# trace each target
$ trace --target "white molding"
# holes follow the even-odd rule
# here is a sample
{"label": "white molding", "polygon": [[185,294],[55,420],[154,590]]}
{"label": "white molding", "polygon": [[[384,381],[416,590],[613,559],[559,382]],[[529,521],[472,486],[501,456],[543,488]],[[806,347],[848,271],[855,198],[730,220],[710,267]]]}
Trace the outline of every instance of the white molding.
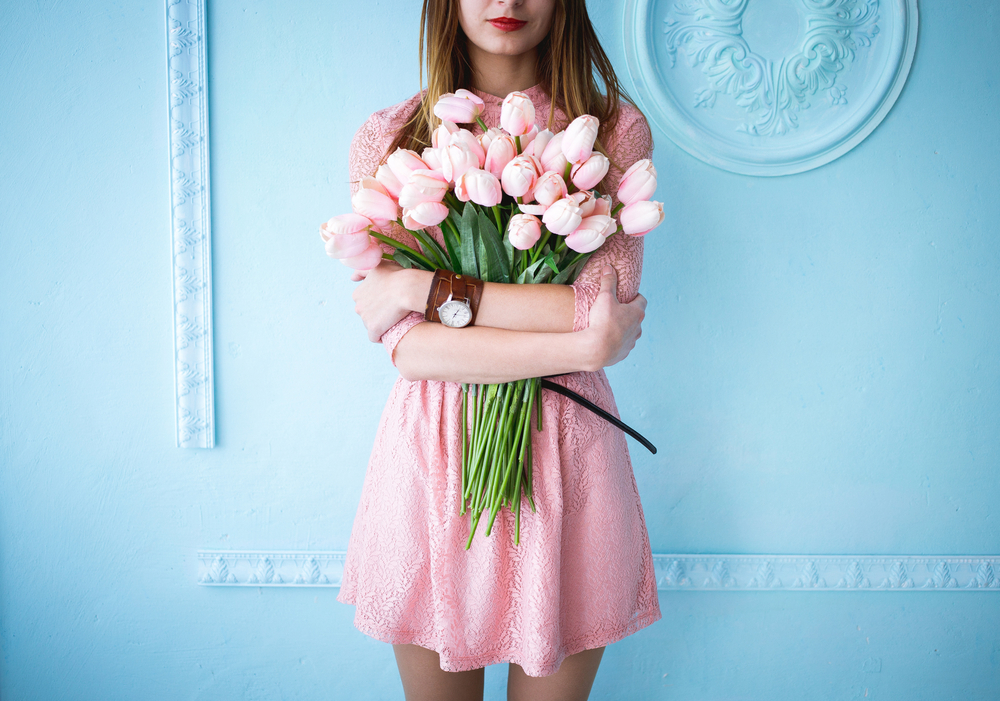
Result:
{"label": "white molding", "polygon": [[171,217],[174,320],[174,348],[177,446],[188,448],[214,448],[214,404],[211,267],[207,55],[205,0],[166,0]]}
{"label": "white molding", "polygon": [[[968,556],[940,555],[736,555],[714,554],[653,554],[658,591],[696,590],[719,591],[1000,591],[1000,555]],[[209,586],[227,586],[340,587],[346,551],[260,551],[202,550],[197,552],[200,565],[198,583]]]}
{"label": "white molding", "polygon": [[[638,102],[649,119],[681,149],[715,167],[744,175],[777,176],[803,172],[833,161],[857,146],[879,125],[900,95],[913,61],[918,33],[918,0],[748,0],[624,0],[623,37],[628,69]],[[744,20],[784,8],[799,16],[800,30],[789,45],[781,45],[786,32],[777,24],[772,36],[744,32]]]}

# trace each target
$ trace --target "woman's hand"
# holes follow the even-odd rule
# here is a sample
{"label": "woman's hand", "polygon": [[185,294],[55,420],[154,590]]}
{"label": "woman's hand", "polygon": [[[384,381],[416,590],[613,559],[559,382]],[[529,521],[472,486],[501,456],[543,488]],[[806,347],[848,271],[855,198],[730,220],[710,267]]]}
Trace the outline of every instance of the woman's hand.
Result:
{"label": "woman's hand", "polygon": [[423,271],[407,270],[394,262],[383,260],[377,267],[367,271],[354,271],[351,280],[360,282],[352,294],[355,303],[355,310],[359,315],[367,330],[369,339],[377,343],[386,331],[414,310],[416,302],[413,298],[419,287],[420,280],[415,279],[414,273],[424,273],[427,277],[426,283],[427,287],[422,293],[425,298],[429,287],[431,274]]}
{"label": "woman's hand", "polygon": [[634,300],[626,304],[617,301],[617,274],[609,264],[603,268],[600,291],[590,311],[588,328],[580,333],[586,335],[593,362],[592,371],[618,363],[628,355],[641,335],[641,326],[647,301],[642,295],[637,295]]}

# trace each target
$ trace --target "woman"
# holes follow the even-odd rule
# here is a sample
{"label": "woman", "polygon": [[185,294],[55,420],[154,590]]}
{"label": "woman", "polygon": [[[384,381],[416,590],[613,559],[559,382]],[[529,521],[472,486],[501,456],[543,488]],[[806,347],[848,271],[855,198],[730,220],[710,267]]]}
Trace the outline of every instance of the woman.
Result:
{"label": "woman", "polygon": [[[624,359],[638,338],[646,300],[638,294],[643,238],[616,235],[594,254],[574,285],[486,283],[474,325],[456,330],[422,319],[432,274],[384,262],[368,273],[356,273],[355,303],[372,340],[381,340],[400,373],[382,416],[351,537],[339,600],[357,606],[355,625],[368,635],[392,643],[407,699],[481,699],[485,665],[509,661],[508,699],[587,699],[605,646],[659,620],[660,613],[647,533],[623,433],[573,402],[551,392],[543,393],[543,430],[534,435],[533,497],[538,510],[522,509],[520,544],[514,544],[514,514],[502,508],[489,537],[483,525],[466,551],[471,519],[459,515],[461,467],[461,383],[493,383],[567,373],[555,380],[613,412],[615,404],[603,368]],[[466,87],[484,100],[483,119],[488,126],[498,126],[502,98],[514,90],[525,92],[535,104],[538,127],[558,131],[584,112],[602,120],[599,141],[614,164],[599,191],[613,194],[624,169],[652,152],[650,129],[635,106],[619,100],[620,87],[587,16],[584,0],[425,0],[421,24],[421,55],[426,44],[428,91],[372,115],[356,134],[351,153],[352,188],[399,146],[421,152],[438,122],[431,111],[439,95]],[[412,246],[404,230],[392,234]],[[600,75],[605,93],[598,90],[594,72]]]}

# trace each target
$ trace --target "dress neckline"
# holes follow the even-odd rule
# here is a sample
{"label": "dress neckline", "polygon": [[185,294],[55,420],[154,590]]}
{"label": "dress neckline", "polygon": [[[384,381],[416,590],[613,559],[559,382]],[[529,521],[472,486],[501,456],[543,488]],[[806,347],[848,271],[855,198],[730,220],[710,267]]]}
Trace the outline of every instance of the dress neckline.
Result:
{"label": "dress neckline", "polygon": [[[531,100],[534,105],[548,100],[548,96],[541,84],[537,84],[522,91]],[[470,88],[470,91],[475,94],[488,104],[501,105],[503,101],[504,97],[499,97],[475,88]]]}

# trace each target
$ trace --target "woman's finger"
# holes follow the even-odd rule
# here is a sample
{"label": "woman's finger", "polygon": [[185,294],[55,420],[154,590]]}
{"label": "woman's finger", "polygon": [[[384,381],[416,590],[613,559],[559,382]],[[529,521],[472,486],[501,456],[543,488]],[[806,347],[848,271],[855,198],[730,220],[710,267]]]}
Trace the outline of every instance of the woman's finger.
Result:
{"label": "woman's finger", "polygon": [[613,295],[613,296],[617,302],[617,277],[616,272],[613,267],[609,265],[605,265],[602,272],[601,283],[599,293],[607,292]]}

